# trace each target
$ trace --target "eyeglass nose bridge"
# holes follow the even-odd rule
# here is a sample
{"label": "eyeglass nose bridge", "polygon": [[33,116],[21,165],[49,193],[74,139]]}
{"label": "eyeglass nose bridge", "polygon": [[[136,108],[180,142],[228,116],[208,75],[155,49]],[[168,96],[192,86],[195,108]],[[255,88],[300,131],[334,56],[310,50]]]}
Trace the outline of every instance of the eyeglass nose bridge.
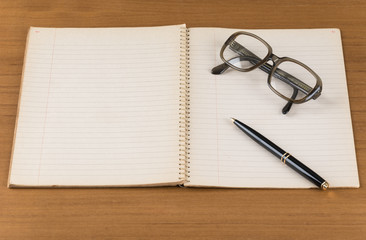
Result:
{"label": "eyeglass nose bridge", "polygon": [[272,53],[268,58],[268,60],[272,60],[273,64],[276,64],[281,58],[276,55]]}

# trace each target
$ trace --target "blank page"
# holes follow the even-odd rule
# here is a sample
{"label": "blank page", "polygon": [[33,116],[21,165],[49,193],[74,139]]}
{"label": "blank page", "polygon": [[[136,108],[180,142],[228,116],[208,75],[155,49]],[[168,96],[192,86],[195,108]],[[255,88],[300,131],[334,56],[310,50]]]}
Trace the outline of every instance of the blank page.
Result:
{"label": "blank page", "polygon": [[276,30],[248,30],[267,41],[273,47],[273,53],[280,57],[285,56],[291,57],[303,62],[315,71],[323,80],[323,92],[319,98],[303,104],[294,105],[287,115],[280,113],[286,102],[271,91],[267,85],[267,74],[258,69],[246,73],[230,70],[221,75],[212,75],[210,72],[213,67],[222,63],[219,52],[224,42],[230,35],[239,30],[231,29],[203,28],[192,28],[190,33],[191,66],[191,145],[190,186],[251,187],[292,188],[303,188],[314,187],[314,185],[285,165],[278,159],[244,134],[231,122],[230,117],[235,118],[249,125],[297,158],[329,182],[331,187],[359,187],[357,167],[344,64],[340,33],[338,29]]}
{"label": "blank page", "polygon": [[136,185],[176,183],[179,179],[179,98],[180,36],[181,26],[141,28],[30,28],[23,76],[9,186],[105,186]]}

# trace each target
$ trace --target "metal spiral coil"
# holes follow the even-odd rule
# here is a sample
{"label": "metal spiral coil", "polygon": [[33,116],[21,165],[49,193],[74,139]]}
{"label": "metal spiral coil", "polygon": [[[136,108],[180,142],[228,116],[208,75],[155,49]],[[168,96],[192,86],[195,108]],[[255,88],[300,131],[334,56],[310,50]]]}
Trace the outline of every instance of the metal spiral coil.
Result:
{"label": "metal spiral coil", "polygon": [[181,40],[180,47],[180,91],[179,102],[180,100],[179,109],[179,149],[179,179],[184,183],[189,182],[190,174],[190,122],[190,73],[189,66],[190,62],[189,49],[189,29],[182,27],[180,31],[180,36]]}

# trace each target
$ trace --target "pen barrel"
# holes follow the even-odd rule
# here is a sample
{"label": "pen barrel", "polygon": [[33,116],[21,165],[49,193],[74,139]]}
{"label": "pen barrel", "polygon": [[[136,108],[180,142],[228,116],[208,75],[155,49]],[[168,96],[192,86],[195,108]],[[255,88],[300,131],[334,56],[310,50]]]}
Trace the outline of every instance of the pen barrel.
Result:
{"label": "pen barrel", "polygon": [[248,136],[253,140],[277,157],[280,158],[286,152],[268,139],[258,132],[252,128],[245,124],[237,120],[236,119],[233,123]]}
{"label": "pen barrel", "polygon": [[309,168],[294,157],[293,156],[289,156],[284,163],[294,170],[307,179],[311,182],[318,186],[319,188],[323,188],[323,184],[327,182],[326,181],[316,173]]}

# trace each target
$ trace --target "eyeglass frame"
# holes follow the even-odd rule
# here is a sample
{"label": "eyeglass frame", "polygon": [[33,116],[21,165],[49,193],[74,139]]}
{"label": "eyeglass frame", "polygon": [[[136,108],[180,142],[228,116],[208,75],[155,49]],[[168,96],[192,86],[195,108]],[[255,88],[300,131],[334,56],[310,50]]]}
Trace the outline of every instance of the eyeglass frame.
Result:
{"label": "eyeglass frame", "polygon": [[[270,89],[279,96],[284,99],[292,103],[298,104],[306,102],[312,99],[316,99],[321,95],[322,87],[322,82],[320,77],[309,67],[303,63],[295,59],[287,57],[279,57],[274,54],[271,46],[264,40],[258,36],[252,33],[244,31],[239,31],[231,35],[225,42],[222,47],[220,51],[220,57],[226,66],[221,66],[222,64],[212,69],[212,73],[216,68],[220,67],[221,70],[219,74],[223,73],[229,67],[242,72],[248,72],[258,68],[268,73],[267,83]],[[233,45],[231,44],[236,43],[241,47],[241,50],[247,53],[240,52],[246,57],[250,57],[259,59],[260,61],[251,67],[247,68],[248,69],[239,68],[229,62],[231,59],[229,61],[225,59],[223,55],[226,48]],[[314,87],[311,87],[304,83],[300,80],[284,71],[277,68],[280,64],[286,61],[295,63],[303,67],[315,77],[316,83]],[[268,51],[267,55],[262,59],[261,59],[246,48],[234,40],[240,35],[247,35],[256,39],[263,43],[267,47]],[[290,99],[274,89],[271,83],[273,75],[277,73],[277,78],[278,78],[288,84],[294,89],[294,94]],[[296,89],[302,91],[306,96],[298,100],[292,98],[296,98],[297,93]],[[303,88],[308,88],[312,89],[309,93]],[[273,63],[272,67],[269,63],[267,63],[270,59]],[[235,52],[236,52],[241,56],[243,55],[240,54],[231,47],[230,49]],[[278,77],[278,74],[283,77]]]}

